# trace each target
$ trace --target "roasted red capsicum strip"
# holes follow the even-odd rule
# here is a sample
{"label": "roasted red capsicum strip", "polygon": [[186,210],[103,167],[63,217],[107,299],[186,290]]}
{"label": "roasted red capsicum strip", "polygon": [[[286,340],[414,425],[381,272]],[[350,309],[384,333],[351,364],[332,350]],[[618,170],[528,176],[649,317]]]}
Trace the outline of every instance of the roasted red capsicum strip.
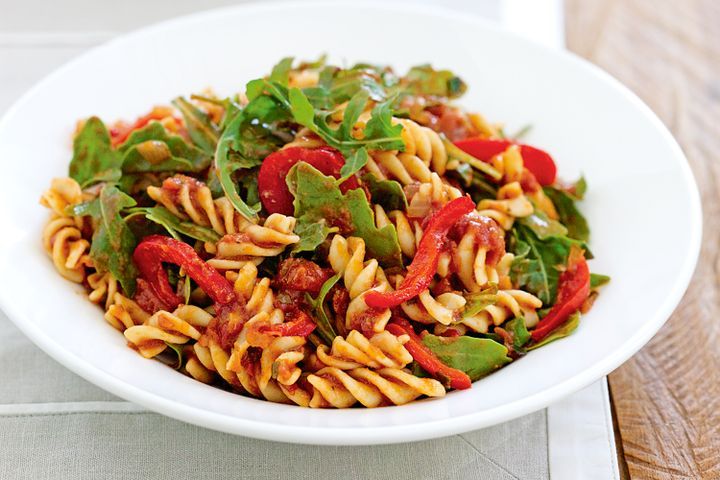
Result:
{"label": "roasted red capsicum strip", "polygon": [[546,152],[533,146],[521,144],[508,140],[498,139],[470,138],[453,142],[457,147],[476,158],[483,161],[488,162],[495,156],[502,153],[510,146],[514,144],[519,145],[521,154],[523,158],[524,165],[536,178],[541,185],[546,186],[554,183],[556,175],[556,166],[554,161],[550,155]]}
{"label": "roasted red capsicum strip", "polygon": [[532,339],[537,343],[561,325],[575,312],[580,308],[589,295],[590,289],[590,272],[582,250],[573,246],[568,258],[568,267],[559,277],[558,291],[556,303],[531,333]]}
{"label": "roasted red capsicum strip", "polygon": [[[289,171],[296,163],[303,161],[314,167],[324,174],[340,178],[340,172],[345,162],[344,158],[340,152],[329,147],[323,147],[311,149],[300,147],[291,147],[274,152],[264,159],[258,174],[258,187],[261,201],[265,209],[270,213],[280,213],[286,215],[292,215],[294,210],[293,205],[293,198],[286,183],[286,178]],[[344,193],[349,190],[359,188],[358,180],[353,175],[340,185],[340,189]]]}
{"label": "roasted red capsicum strip", "polygon": [[440,254],[448,232],[460,218],[475,209],[475,204],[470,197],[466,196],[454,199],[432,215],[418,246],[416,254],[408,268],[408,272],[400,286],[396,291],[385,293],[370,291],[365,297],[365,301],[368,306],[381,309],[394,307],[415,297],[428,287],[436,271]]}
{"label": "roasted red capsicum strip", "polygon": [[262,333],[277,336],[297,336],[306,337],[312,333],[316,327],[316,325],[308,315],[302,311],[298,311],[295,315],[299,318],[281,324],[277,324],[261,327],[259,331]]}
{"label": "roasted red capsicum strip", "polygon": [[408,321],[399,317],[393,317],[393,320],[386,326],[386,330],[396,336],[405,335],[409,336],[410,340],[405,343],[404,346],[418,364],[431,375],[442,380],[446,380],[453,389],[466,389],[471,387],[472,383],[470,378],[466,373],[448,366],[438,359],[432,351],[422,343],[422,339],[417,335]]}
{"label": "roasted red capsicum strip", "polygon": [[185,271],[203,290],[219,306],[233,304],[237,299],[231,284],[216,270],[202,260],[191,246],[181,241],[169,237],[158,235],[152,235],[145,238],[134,250],[133,259],[140,272],[140,276],[149,283],[149,287],[166,310],[174,310],[183,300],[175,293],[168,280],[167,274],[163,266],[163,262],[175,264],[181,266]]}

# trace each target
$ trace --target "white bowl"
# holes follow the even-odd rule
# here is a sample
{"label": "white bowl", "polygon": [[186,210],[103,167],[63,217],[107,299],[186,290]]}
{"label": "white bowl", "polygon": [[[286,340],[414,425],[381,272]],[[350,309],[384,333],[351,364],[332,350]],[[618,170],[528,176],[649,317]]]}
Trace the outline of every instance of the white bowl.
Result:
{"label": "white bowl", "polygon": [[[602,71],[568,53],[548,50],[479,20],[441,10],[403,6],[272,3],[212,11],[165,22],[119,38],[76,59],[43,80],[14,105],[0,123],[0,152],[4,180],[0,195],[0,298],[3,309],[26,335],[63,365],[108,391],[166,415],[217,430],[271,440],[323,444],[375,444],[426,439],[481,428],[538,410],[609,373],[644,345],[668,318],[688,285],[698,255],[701,236],[701,212],[698,191],[682,151],[655,115],[633,94]],[[283,55],[311,59],[326,51],[334,62],[368,61],[403,68],[425,62],[456,71],[471,87],[461,103],[495,121],[506,121],[510,130],[531,122],[534,127],[528,140],[554,154],[561,176],[573,180],[581,171],[588,178],[589,192],[582,206],[593,231],[591,269],[613,277],[574,335],[533,352],[477,383],[470,390],[452,392],[442,399],[420,401],[404,406],[372,409],[312,410],[247,398],[201,384],[157,362],[146,360],[127,347],[124,338],[104,321],[100,309],[86,300],[82,289],[60,278],[42,248],[39,235],[49,213],[38,205],[38,198],[53,176],[65,176],[70,156],[70,137],[77,119],[96,114],[107,120],[136,117],[154,105],[210,86],[223,95],[242,89],[246,81],[264,74]]]}

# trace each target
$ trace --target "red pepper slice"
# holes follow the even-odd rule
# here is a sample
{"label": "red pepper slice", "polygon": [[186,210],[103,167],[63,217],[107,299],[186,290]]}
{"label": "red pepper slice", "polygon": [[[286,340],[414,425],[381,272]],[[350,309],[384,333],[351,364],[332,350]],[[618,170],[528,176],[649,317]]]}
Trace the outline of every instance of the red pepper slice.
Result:
{"label": "red pepper slice", "polygon": [[466,214],[475,209],[475,204],[469,196],[464,196],[451,201],[432,215],[418,246],[416,254],[408,268],[408,272],[400,286],[396,291],[385,293],[370,291],[365,297],[365,301],[368,306],[381,309],[394,307],[417,296],[428,287],[436,271],[441,249],[451,228]]}
{"label": "red pepper slice", "polygon": [[[265,158],[261,166],[258,176],[258,187],[261,201],[265,209],[270,213],[280,213],[286,215],[292,215],[294,210],[293,205],[293,197],[286,184],[286,178],[289,171],[298,161],[303,161],[311,165],[324,174],[340,178],[340,171],[345,162],[344,157],[336,150],[329,147],[323,147],[312,149],[300,147],[291,147],[274,152]],[[354,175],[341,184],[340,188],[343,193],[349,190],[359,188],[359,183]]]}
{"label": "red pepper slice", "polygon": [[386,330],[397,336],[407,334],[411,339],[403,345],[418,364],[432,376],[448,381],[450,386],[455,389],[466,389],[471,387],[472,381],[466,373],[448,366],[441,362],[429,348],[423,344],[421,339],[414,331],[411,325],[406,319],[399,317],[393,317],[393,320],[387,324]]}
{"label": "red pepper slice", "polygon": [[316,325],[306,313],[299,310],[293,315],[299,317],[294,320],[280,324],[277,324],[260,327],[259,332],[275,336],[299,336],[306,337],[312,333],[316,327]]}
{"label": "red pepper slice", "polygon": [[534,341],[538,342],[566,321],[568,317],[578,310],[587,298],[590,291],[590,272],[582,250],[574,246],[569,254],[567,270],[560,275],[559,280],[557,299],[555,304],[548,313],[537,325],[531,334]]}
{"label": "red pepper slice", "polygon": [[145,238],[134,250],[133,259],[139,269],[141,277],[146,281],[151,292],[162,305],[164,309],[171,311],[182,303],[182,299],[175,293],[168,280],[167,274],[162,265],[163,262],[173,263],[182,267],[187,273],[205,292],[215,302],[220,305],[229,305],[235,303],[237,298],[231,284],[217,271],[202,260],[191,246],[181,241],[169,237],[158,235],[152,235]]}
{"label": "red pepper slice", "polygon": [[519,145],[521,154],[526,168],[533,173],[539,183],[544,186],[551,185],[555,181],[556,173],[556,165],[552,158],[547,152],[532,146],[521,144],[508,140],[496,139],[469,138],[455,142],[456,146],[465,152],[482,161],[488,162],[495,156],[503,152],[511,145],[515,144]]}

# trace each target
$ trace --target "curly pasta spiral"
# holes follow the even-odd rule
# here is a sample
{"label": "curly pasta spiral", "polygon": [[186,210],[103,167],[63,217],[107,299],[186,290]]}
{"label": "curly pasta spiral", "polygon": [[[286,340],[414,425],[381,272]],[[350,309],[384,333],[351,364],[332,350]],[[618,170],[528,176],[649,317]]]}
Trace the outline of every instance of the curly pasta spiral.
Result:
{"label": "curly pasta spiral", "polygon": [[410,258],[414,257],[418,245],[423,233],[421,226],[417,221],[412,220],[403,212],[399,210],[395,210],[387,213],[381,205],[375,204],[375,218],[376,226],[380,229],[391,224],[395,226],[401,250],[404,255]]}
{"label": "curly pasta spiral", "polygon": [[274,296],[268,278],[257,279],[257,267],[251,262],[247,262],[236,272],[229,272],[225,275],[233,281],[236,293],[245,300],[245,315],[251,317],[244,325],[231,349],[227,351],[212,338],[203,337],[193,347],[185,367],[187,372],[196,379],[208,383],[212,381],[216,372],[228,383],[256,397],[262,397],[275,402],[288,402],[278,384],[291,385],[297,381],[302,371],[296,365],[305,358],[304,347],[306,340],[302,337],[282,337],[274,338],[261,333],[258,328],[264,325],[278,324],[284,322],[284,315],[282,311],[274,307]]}
{"label": "curly pasta spiral", "polygon": [[124,334],[129,343],[137,349],[140,354],[146,358],[152,358],[163,352],[167,347],[167,343],[178,344],[186,344],[190,339],[199,340],[201,333],[213,318],[209,313],[198,307],[190,305],[181,305],[171,313],[162,310],[155,313],[141,325],[135,325],[125,329]]}
{"label": "curly pasta spiral", "polygon": [[[65,212],[66,207],[83,202],[83,193],[81,187],[73,178],[66,177],[52,179],[50,188],[44,192],[40,200],[41,205],[51,209],[57,217],[65,217],[68,215]],[[75,217],[78,221],[82,221],[82,217]],[[76,226],[81,227],[81,223]]]}
{"label": "curly pasta spiral", "polygon": [[[552,202],[537,184],[523,192],[522,184],[526,173],[520,149],[517,145],[511,145],[503,153],[492,158],[490,162],[492,166],[502,174],[501,182],[503,186],[498,192],[497,201],[481,201],[478,206],[479,210],[487,210],[482,213],[492,217],[506,230],[511,230],[514,218],[528,216],[537,208],[547,214],[550,219],[558,219],[557,212]],[[528,199],[532,200],[532,204]]]}
{"label": "curly pasta spiral", "polygon": [[348,408],[359,402],[366,407],[375,407],[387,404],[401,405],[409,402],[422,395],[433,397],[445,396],[445,389],[437,380],[426,378],[419,378],[400,368],[385,368],[374,370],[362,367],[346,371],[332,367],[326,367],[306,377],[307,388],[303,388],[297,385],[292,388],[282,387],[287,396],[297,404],[314,408]]}
{"label": "curly pasta spiral", "polygon": [[122,332],[131,327],[142,324],[149,320],[150,315],[146,312],[133,300],[126,297],[120,293],[116,292],[112,295],[112,303],[107,308],[104,317],[113,327]]}
{"label": "curly pasta spiral", "polygon": [[453,292],[447,292],[434,297],[427,288],[418,295],[416,299],[401,304],[401,307],[407,316],[411,319],[425,324],[438,323],[445,325],[449,325],[457,321],[460,317],[461,312],[466,303],[465,298],[460,294]]}
{"label": "curly pasta spiral", "polygon": [[512,228],[515,218],[527,217],[533,213],[534,209],[533,205],[526,197],[519,182],[513,182],[502,186],[498,191],[496,200],[486,199],[481,200],[478,205],[478,210],[481,215],[489,217],[496,221],[506,232]]}
{"label": "curly pasta spiral", "polygon": [[335,235],[332,240],[328,256],[332,269],[337,273],[343,273],[344,284],[348,291],[351,300],[348,306],[346,316],[346,326],[349,330],[357,327],[359,323],[363,323],[371,328],[375,332],[381,332],[391,317],[391,313],[389,309],[380,310],[370,309],[365,302],[364,298],[369,290],[386,291],[390,290],[390,285],[376,259],[371,259],[364,263],[365,253],[365,243],[363,239],[356,237],[350,237],[346,239],[340,235]]}
{"label": "curly pasta spiral", "polygon": [[442,181],[438,174],[434,172],[430,175],[430,181],[417,185],[417,191],[409,197],[408,212],[412,212],[412,216],[421,218],[429,215],[435,209],[441,208],[450,201],[462,196],[460,190]]}
{"label": "curly pasta spiral", "polygon": [[148,195],[156,202],[162,205],[176,216],[184,220],[189,220],[198,225],[211,228],[220,235],[232,234],[242,232],[253,223],[243,217],[240,213],[235,210],[229,200],[225,197],[213,199],[210,189],[202,182],[194,178],[178,174],[165,180],[161,187],[151,186],[147,188]]}
{"label": "curly pasta spiral", "polygon": [[537,309],[542,307],[542,301],[530,293],[520,290],[510,290],[500,290],[497,294],[497,303],[488,306],[478,313],[471,316],[465,317],[459,322],[475,332],[486,333],[491,325],[498,326],[510,319],[517,317],[524,317],[525,321],[527,327],[532,327],[536,325],[538,321]]}
{"label": "curly pasta spiral", "polygon": [[85,278],[85,266],[93,266],[89,256],[90,242],[83,238],[82,230],[83,226],[83,217],[68,216],[64,210],[69,206],[80,203],[84,200],[82,189],[76,181],[70,178],[54,178],[49,189],[44,192],[40,200],[41,205],[51,209],[53,214],[44,228],[42,238],[44,248],[52,258],[56,270],[65,278],[76,283],[82,283]]}
{"label": "curly pasta spiral", "polygon": [[[486,264],[488,249],[484,246],[478,245],[473,234],[469,232],[463,235],[452,255],[452,261],[456,268],[456,274],[466,289],[471,292],[477,292],[490,283],[498,284],[502,287],[509,286],[510,282],[508,275],[509,269],[514,257],[511,253],[504,254],[495,266]],[[437,271],[443,277],[447,276],[448,270],[443,268]]]}
{"label": "curly pasta spiral", "polygon": [[405,151],[401,152],[393,151],[380,151],[372,152],[367,164],[367,169],[381,179],[393,178],[406,185],[416,182],[429,182],[433,171],[440,175],[444,174],[447,164],[447,154],[444,146],[438,134],[429,128],[421,126],[411,120],[394,118],[393,123],[403,125],[402,137],[405,144]]}
{"label": "curly pasta spiral", "polygon": [[230,270],[237,269],[251,257],[269,257],[279,255],[287,246],[297,242],[301,239],[293,233],[296,223],[296,218],[276,213],[269,216],[262,226],[253,224],[247,225],[241,233],[230,234],[226,235],[214,246],[206,245],[206,249],[216,257],[208,261],[210,265],[220,270]]}
{"label": "curly pasta spiral", "polygon": [[334,339],[331,348],[321,344],[316,351],[317,358],[324,366],[347,370],[358,368],[363,366],[373,368],[403,368],[412,362],[413,358],[403,345],[403,340],[407,342],[407,338],[399,338],[386,331],[375,334],[369,339],[356,330],[352,330],[345,338],[339,336]]}
{"label": "curly pasta spiral", "polygon": [[93,265],[89,256],[90,243],[83,236],[74,219],[70,217],[59,217],[50,220],[43,230],[43,243],[46,250],[51,256],[56,269],[63,277],[76,283],[82,283],[85,278],[85,266]]}
{"label": "curly pasta spiral", "polygon": [[118,289],[118,282],[112,274],[108,272],[106,273],[95,272],[87,276],[87,281],[90,288],[92,289],[88,296],[89,299],[94,303],[100,303],[105,301],[105,308],[108,309],[113,303],[114,296]]}

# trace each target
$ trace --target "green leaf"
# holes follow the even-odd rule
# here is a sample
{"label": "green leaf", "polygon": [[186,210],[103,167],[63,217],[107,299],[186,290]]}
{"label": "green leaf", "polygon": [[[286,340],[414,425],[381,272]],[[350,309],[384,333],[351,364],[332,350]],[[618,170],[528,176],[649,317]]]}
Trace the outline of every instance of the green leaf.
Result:
{"label": "green leaf", "polygon": [[345,109],[342,122],[340,126],[338,134],[339,138],[352,138],[352,132],[354,127],[365,108],[369,99],[368,93],[364,90],[360,90],[349,101]]}
{"label": "green leaf", "polygon": [[186,274],[183,278],[183,294],[184,302],[186,305],[190,304],[190,300],[192,292],[192,284],[191,277]]}
{"label": "green leaf", "polygon": [[68,205],[64,210],[64,214],[71,216],[90,216],[95,218],[99,218],[101,214],[100,203],[99,197],[95,199],[77,204],[72,205]]}
{"label": "green leaf", "polygon": [[431,65],[421,65],[411,68],[404,79],[407,83],[406,90],[410,93],[417,95],[445,97],[450,99],[457,98],[464,94],[467,89],[466,84],[457,76],[450,71],[446,70],[435,70]]}
{"label": "green leaf", "polygon": [[548,196],[555,206],[560,218],[560,222],[567,227],[567,235],[571,238],[588,242],[590,233],[589,227],[587,221],[577,208],[575,202],[572,196],[566,192],[550,186],[543,188],[544,193]]}
{"label": "green leaf", "polygon": [[371,116],[366,125],[363,138],[359,139],[352,137],[351,130],[341,127],[334,129],[327,123],[325,111],[316,111],[306,95],[300,89],[292,88],[289,92],[289,98],[283,99],[282,89],[276,89],[275,94],[280,101],[289,105],[294,120],[312,131],[322,138],[327,144],[341,151],[346,158],[350,156],[358,149],[362,147],[373,150],[404,150],[405,146],[401,136],[402,125],[392,125],[392,99],[377,104],[373,109]]}
{"label": "green leaf", "polygon": [[539,239],[544,240],[552,236],[564,236],[568,234],[568,229],[558,221],[548,218],[545,212],[537,211],[529,216],[519,219],[519,222],[533,231]]}
{"label": "green leaf", "polygon": [[368,158],[368,154],[366,149],[363,146],[352,155],[346,159],[345,163],[340,171],[341,178],[337,181],[338,185],[342,184],[346,180],[363,168],[367,164]]}
{"label": "green leaf", "polygon": [[184,345],[173,344],[165,341],[164,343],[175,353],[176,359],[171,365],[175,370],[179,370],[182,366],[183,362],[183,354],[182,350]]}
{"label": "green leaf", "polygon": [[513,337],[513,349],[521,353],[524,349],[522,348],[528,343],[531,338],[531,335],[527,329],[524,317],[516,317],[506,323],[504,327]]}
{"label": "green leaf", "polygon": [[590,276],[590,289],[594,290],[605,285],[609,282],[611,278],[609,276],[601,274],[591,273]]}
{"label": "green leaf", "polygon": [[388,100],[376,104],[371,113],[371,117],[366,124],[364,132],[364,140],[369,142],[367,146],[371,149],[382,150],[405,150],[405,145],[401,135],[404,128],[400,124],[394,125],[392,123],[393,112],[392,108],[395,98],[389,98]]}
{"label": "green leaf", "polygon": [[374,214],[363,190],[355,189],[343,194],[333,177],[326,176],[305,162],[299,162],[289,172],[286,180],[290,191],[294,196],[295,215],[299,223],[313,223],[325,219],[330,226],[338,227],[341,233],[363,238],[368,254],[377,259],[384,267],[401,265],[402,256],[395,228],[392,224],[379,229],[375,225]]}
{"label": "green leaf", "polygon": [[233,173],[239,169],[248,168],[248,162],[238,161],[240,160],[248,160],[233,154],[232,144],[238,143],[239,131],[245,120],[245,116],[244,111],[240,111],[230,123],[223,133],[219,141],[215,154],[214,165],[216,174],[223,191],[228,199],[236,210],[247,219],[253,221],[257,219],[256,213],[260,210],[259,205],[252,207],[246,204],[244,200],[238,194],[236,183],[233,178]]}
{"label": "green leaf", "polygon": [[156,206],[152,207],[138,208],[130,211],[130,213],[143,213],[147,219],[164,227],[173,237],[178,238],[177,232],[203,242],[216,242],[220,239],[220,235],[213,230],[196,224],[192,222],[184,221],[172,214],[169,210],[162,206]]}
{"label": "green leaf", "polygon": [[318,128],[315,124],[315,112],[311,103],[301,90],[297,88],[293,88],[289,90],[289,100],[291,107],[293,117],[296,122],[314,131],[317,133]]}
{"label": "green leaf", "polygon": [[378,180],[373,174],[369,173],[362,177],[363,182],[367,185],[371,195],[371,199],[373,203],[379,204],[388,212],[396,210],[406,211],[408,205],[406,196],[400,183],[393,180]]}
{"label": "green leaf", "polygon": [[200,172],[208,168],[211,162],[211,157],[204,151],[188,143],[180,136],[171,134],[164,128],[160,122],[152,121],[144,128],[134,131],[129,137],[118,149],[122,156],[122,172],[136,173],[143,172]]}
{"label": "green leaf", "polygon": [[497,199],[497,188],[485,180],[485,176],[467,163],[459,163],[454,170],[450,170],[446,173],[459,179],[465,191],[469,193],[475,202],[478,203],[483,199]]}
{"label": "green leaf", "polygon": [[327,295],[332,288],[342,277],[342,273],[338,273],[324,282],[320,290],[317,298],[313,298],[306,292],[306,299],[313,309],[315,315],[315,319],[317,327],[317,332],[325,343],[329,346],[337,335],[333,328],[325,307],[325,300]]}
{"label": "green leaf", "polygon": [[273,68],[269,78],[270,81],[279,83],[287,88],[288,85],[289,77],[289,73],[292,68],[292,64],[294,59],[293,57],[285,57],[278,62]]}
{"label": "green leaf", "polygon": [[489,286],[477,292],[467,293],[464,295],[467,302],[464,310],[462,314],[463,318],[471,317],[479,313],[487,307],[496,303],[498,299],[497,295],[498,289],[497,284],[490,284]]}
{"label": "green leaf", "polygon": [[507,355],[508,351],[505,346],[490,339],[466,336],[452,337],[442,337],[428,334],[423,337],[423,342],[442,362],[451,367],[466,372],[473,382],[487,375],[511,361]]}
{"label": "green leaf", "polygon": [[581,316],[579,311],[577,311],[571,315],[566,322],[555,329],[547,336],[539,342],[531,345],[526,349],[531,350],[539,348],[554,341],[568,336],[574,332],[579,325],[580,318]]}
{"label": "green leaf", "polygon": [[511,279],[521,288],[535,295],[546,305],[551,305],[556,299],[558,279],[561,270],[566,264],[571,245],[577,245],[584,249],[588,248],[584,243],[562,236],[550,236],[541,240],[530,228],[520,223],[516,223],[511,234],[511,250],[515,255],[510,271]]}
{"label": "green leaf", "polygon": [[330,233],[337,230],[337,228],[330,228],[325,220],[321,219],[315,222],[307,222],[306,218],[301,216],[302,220],[297,222],[294,233],[300,237],[300,241],[295,244],[290,252],[294,254],[307,251],[311,252],[316,250],[318,246],[322,244]]}
{"label": "green leaf", "polygon": [[96,269],[101,273],[110,272],[120,283],[126,295],[132,297],[134,294],[138,272],[132,260],[132,254],[136,245],[135,237],[120,215],[121,211],[126,208],[135,206],[136,202],[113,185],[105,185],[99,195],[100,213],[100,221],[92,239],[90,254]]}
{"label": "green leaf", "polygon": [[69,166],[69,176],[78,182],[82,188],[102,181],[111,182],[117,181],[121,175],[120,169],[122,162],[120,154],[112,148],[110,136],[103,122],[97,117],[90,117],[73,141],[73,157]]}
{"label": "green leaf", "polygon": [[206,113],[182,97],[178,97],[172,101],[173,105],[181,112],[190,137],[194,144],[205,152],[210,155],[214,153],[219,137],[219,130],[212,122]]}
{"label": "green leaf", "polygon": [[567,189],[564,191],[576,200],[581,200],[583,199],[587,189],[587,183],[585,177],[581,176],[579,180],[578,180]]}

